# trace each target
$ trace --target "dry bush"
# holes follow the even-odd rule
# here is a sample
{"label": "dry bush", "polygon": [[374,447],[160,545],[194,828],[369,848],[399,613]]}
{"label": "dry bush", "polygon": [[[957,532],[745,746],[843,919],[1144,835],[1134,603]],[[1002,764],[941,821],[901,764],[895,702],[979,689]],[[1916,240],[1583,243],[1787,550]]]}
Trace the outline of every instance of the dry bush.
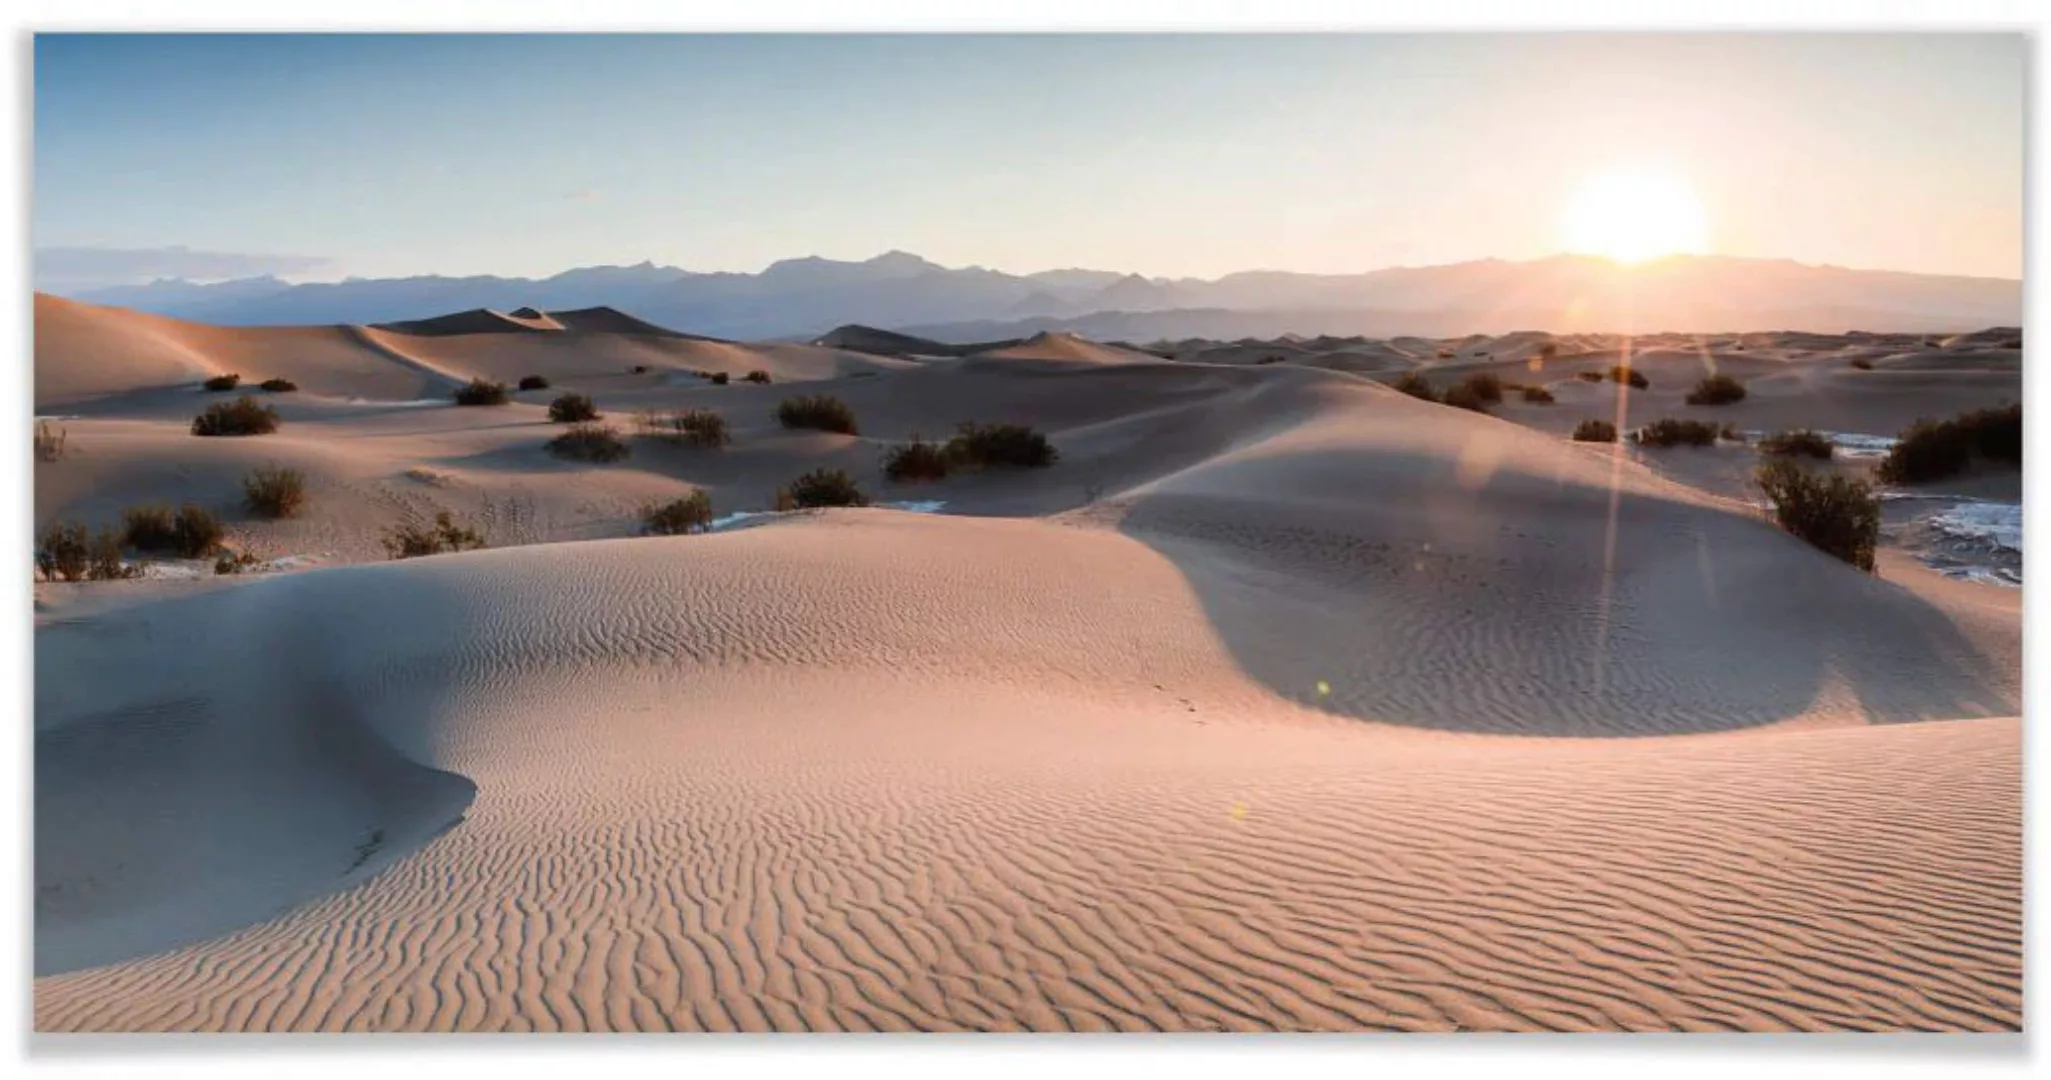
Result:
{"label": "dry bush", "polygon": [[482,536],[473,528],[456,524],[448,510],[437,513],[432,529],[411,521],[394,529],[384,537],[383,543],[390,557],[394,560],[485,548],[486,544]]}
{"label": "dry bush", "polygon": [[235,390],[240,382],[240,374],[222,374],[207,378],[203,383],[204,389],[215,392],[223,392]]}
{"label": "dry bush", "polygon": [[279,425],[278,415],[274,409],[260,404],[253,398],[244,396],[231,403],[217,403],[210,406],[192,421],[191,431],[194,435],[211,437],[250,436],[274,433]]}
{"label": "dry bush", "polygon": [[1705,377],[1686,395],[1685,400],[1688,405],[1709,406],[1730,404],[1743,400],[1747,395],[1745,385],[1729,375],[1719,373]]}
{"label": "dry bush", "polygon": [[655,535],[679,535],[710,530],[713,519],[713,509],[709,494],[701,490],[664,504],[649,505],[642,510],[643,531]]}
{"label": "dry bush", "polygon": [[506,384],[486,380],[482,378],[473,378],[470,382],[456,389],[453,395],[456,404],[464,406],[492,406],[508,404],[510,400]]}
{"label": "dry bush", "polygon": [[239,574],[247,572],[260,563],[259,558],[253,553],[246,551],[238,553],[228,551],[224,549],[217,555],[214,566],[214,572],[217,576]]}
{"label": "dry bush", "polygon": [[1872,572],[1881,519],[1881,506],[1866,483],[1836,474],[1814,475],[1788,460],[1778,458],[1759,467],[1755,479],[1773,505],[1775,519],[1783,529],[1823,551],[1865,571]]}
{"label": "dry bush", "polygon": [[34,558],[37,566],[46,580],[72,582],[91,580],[116,580],[139,577],[142,568],[124,566],[121,557],[121,536],[110,528],[91,535],[83,525],[57,524],[38,537]]}
{"label": "dry bush", "polygon": [[770,375],[765,370],[750,370],[743,378],[744,382],[759,384],[768,384],[772,381]]}
{"label": "dry bush", "polygon": [[551,402],[548,408],[548,415],[551,422],[560,423],[584,423],[599,420],[601,415],[588,395],[577,393],[569,393],[560,396]]}
{"label": "dry bush", "polygon": [[1522,386],[1521,393],[1522,398],[1526,403],[1547,404],[1554,404],[1556,399],[1553,394],[1544,387],[1532,385]]}
{"label": "dry bush", "polygon": [[1874,369],[1874,363],[1869,359],[1861,357],[1850,360],[1850,367],[1864,371],[1869,371]]}
{"label": "dry bush", "polygon": [[1389,385],[1400,392],[1425,401],[1436,403],[1440,400],[1439,395],[1427,379],[1415,372],[1406,372]]}
{"label": "dry bush", "polygon": [[274,466],[263,466],[251,470],[245,477],[243,483],[245,507],[251,512],[265,518],[278,519],[294,516],[306,503],[305,477],[299,470]]}
{"label": "dry bush", "polygon": [[800,429],[813,429],[850,435],[860,434],[852,409],[839,399],[828,395],[789,397],[779,404],[777,414],[780,422],[785,428]]}
{"label": "dry bush", "polygon": [[1617,442],[1617,430],[1613,423],[1598,419],[1588,419],[1580,422],[1570,436],[1573,441],[1612,443]]}
{"label": "dry bush", "polygon": [[1627,365],[1615,365],[1610,368],[1607,374],[1609,380],[1620,383],[1626,383],[1633,388],[1640,389],[1649,388],[1649,379],[1642,373]]}
{"label": "dry bush", "polygon": [[1681,445],[1694,446],[1713,446],[1719,434],[1718,426],[1706,422],[1686,419],[1664,418],[1645,425],[1632,435],[1633,441],[1642,446],[1665,448]]}
{"label": "dry bush", "polygon": [[1047,467],[1059,459],[1058,452],[1044,435],[1025,425],[1006,423],[982,425],[969,421],[960,424],[954,437],[949,440],[943,451],[951,467],[974,470],[997,466],[1027,468]]}
{"label": "dry bush", "polygon": [[289,379],[281,378],[270,378],[260,384],[260,388],[271,393],[283,393],[296,392],[298,388],[297,384]]}
{"label": "dry bush", "polygon": [[1764,437],[1758,442],[1758,449],[1763,454],[1783,456],[1803,456],[1826,461],[1834,457],[1834,445],[1827,437],[1815,431],[1806,429],[1791,429]]}
{"label": "dry bush", "polygon": [[1605,380],[1606,376],[1602,372],[1596,371],[1583,371],[1578,373],[1576,377],[1583,381],[1594,383],[1598,383]]}
{"label": "dry bush", "polygon": [[867,497],[860,492],[854,480],[845,471],[820,468],[804,474],[776,491],[775,506],[778,511],[820,507],[861,507],[869,505]]}
{"label": "dry bush", "polygon": [[2021,466],[2023,453],[2022,408],[2021,404],[1973,410],[1944,421],[1918,420],[1900,434],[1897,442],[1875,472],[1884,483],[1911,484],[1946,478],[1964,471],[1975,457],[2005,464]]}
{"label": "dry bush", "polygon": [[551,386],[550,380],[540,375],[528,375],[522,377],[518,382],[517,387],[518,391],[531,391],[547,389]]}
{"label": "dry bush", "polygon": [[707,448],[723,447],[731,441],[727,423],[721,414],[703,407],[677,411],[651,410],[638,415],[635,420],[642,434],[678,443]]}
{"label": "dry bush", "polygon": [[123,514],[123,526],[119,534],[121,543],[140,551],[173,553],[183,558],[200,558],[212,553],[220,546],[225,531],[213,513],[193,503],[186,503],[175,512],[161,503],[128,508]]}
{"label": "dry bush", "polygon": [[579,423],[547,443],[548,450],[554,455],[567,459],[605,463],[617,462],[630,456],[631,448],[619,435],[618,431],[609,425]]}
{"label": "dry bush", "polygon": [[1464,388],[1473,398],[1484,404],[1499,404],[1503,399],[1503,385],[1501,380],[1495,373],[1477,372],[1466,376],[1454,389]]}
{"label": "dry bush", "polygon": [[885,477],[893,483],[906,483],[944,480],[950,470],[949,456],[944,446],[925,441],[915,434],[910,442],[892,447],[884,454],[883,469]]}
{"label": "dry bush", "polygon": [[41,462],[54,462],[62,459],[67,451],[68,434],[64,428],[52,426],[48,421],[38,421],[33,439],[35,461]]}
{"label": "dry bush", "polygon": [[1464,380],[1448,389],[1441,400],[1442,404],[1486,414],[1488,410],[1488,403],[1482,396],[1482,391]]}
{"label": "dry bush", "polygon": [[728,385],[730,381],[730,374],[722,371],[711,375],[710,380],[713,384],[722,386]]}

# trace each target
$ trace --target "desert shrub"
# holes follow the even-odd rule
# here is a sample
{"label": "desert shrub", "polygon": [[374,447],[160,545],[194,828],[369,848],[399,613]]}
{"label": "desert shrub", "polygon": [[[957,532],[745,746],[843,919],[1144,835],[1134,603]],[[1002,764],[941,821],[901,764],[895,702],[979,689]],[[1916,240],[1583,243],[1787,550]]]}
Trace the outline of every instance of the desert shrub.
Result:
{"label": "desert shrub", "polygon": [[244,396],[230,403],[217,403],[210,406],[191,423],[193,435],[213,437],[262,435],[275,432],[280,422],[274,409],[260,404],[253,398]]}
{"label": "desert shrub", "polygon": [[1714,446],[1719,430],[1717,425],[1695,420],[1672,418],[1665,418],[1643,426],[1632,437],[1634,442],[1642,446],[1661,447],[1671,447],[1679,445],[1696,446]]}
{"label": "desert shrub", "polygon": [[1760,466],[1755,478],[1773,505],[1776,522],[1786,531],[1825,552],[1868,572],[1872,571],[1881,518],[1880,504],[1864,482],[1836,474],[1812,474],[1787,459],[1775,459]]}
{"label": "desert shrub", "polygon": [[260,388],[271,393],[281,393],[296,392],[298,388],[295,382],[284,378],[270,378],[260,384]]}
{"label": "desert shrub", "polygon": [[528,375],[522,377],[518,382],[517,387],[518,391],[530,391],[541,390],[550,388],[551,384],[547,378],[539,375]]}
{"label": "desert shrub", "polygon": [[590,397],[580,393],[570,393],[560,396],[550,403],[548,413],[551,422],[560,423],[583,423],[598,420],[601,416]]}
{"label": "desert shrub", "polygon": [[1466,376],[1457,387],[1466,387],[1476,399],[1486,404],[1497,404],[1503,400],[1503,384],[1499,377],[1492,373],[1478,372]]}
{"label": "desert shrub", "polygon": [[634,365],[629,369],[631,374],[647,374],[650,370],[649,365]]}
{"label": "desert shrub", "polygon": [[469,383],[456,389],[453,396],[456,404],[466,406],[487,406],[504,405],[509,402],[507,387],[503,383],[493,382],[480,378],[473,378]]}
{"label": "desert shrub", "polygon": [[1570,436],[1573,441],[1612,443],[1617,442],[1617,430],[1612,422],[1596,419],[1587,419],[1579,423]]}
{"label": "desert shrub", "polygon": [[306,503],[305,477],[299,470],[274,466],[263,466],[252,470],[244,478],[245,507],[261,517],[275,519],[293,516]]}
{"label": "desert shrub", "polygon": [[1488,412],[1488,403],[1482,397],[1480,391],[1468,382],[1464,380],[1447,390],[1440,400],[1445,405],[1483,413]]}
{"label": "desert shrub", "polygon": [[1549,342],[1542,345],[1539,350],[1538,357],[1541,363],[1550,362],[1556,359],[1559,349],[1558,344]]}
{"label": "desert shrub", "polygon": [[654,410],[641,413],[635,419],[641,434],[695,446],[713,448],[727,445],[730,441],[727,423],[720,414],[709,409],[695,408],[673,412]]}
{"label": "desert shrub", "polygon": [[719,372],[711,375],[709,380],[715,385],[728,385],[730,381],[730,375],[726,372]]}
{"label": "desert shrub", "polygon": [[1874,363],[1869,359],[1861,357],[1850,360],[1850,366],[1858,370],[1869,371],[1874,369]]}
{"label": "desert shrub", "polygon": [[1686,396],[1685,400],[1688,405],[1709,406],[1730,404],[1743,400],[1748,394],[1742,382],[1728,375],[1719,373],[1704,377]]}
{"label": "desert shrub", "polygon": [[1419,399],[1435,403],[1440,400],[1439,395],[1427,379],[1415,372],[1406,372],[1390,384],[1392,388],[1400,392]]}
{"label": "desert shrub", "polygon": [[884,455],[883,470],[887,480],[896,483],[905,483],[942,480],[947,476],[950,469],[949,453],[942,445],[925,441],[915,434],[910,442],[891,447]]}
{"label": "desert shrub", "polygon": [[1521,396],[1526,403],[1553,404],[1556,400],[1553,394],[1543,386],[1527,385],[1521,388]]}
{"label": "desert shrub", "polygon": [[713,520],[712,504],[708,492],[699,490],[687,497],[645,507],[642,512],[643,529],[645,533],[656,535],[679,535],[709,530]]}
{"label": "desert shrub", "polygon": [[62,459],[66,455],[68,436],[64,428],[52,426],[48,421],[38,421],[33,438],[35,459],[40,462],[54,462]]}
{"label": "desert shrub", "polygon": [[223,392],[235,390],[240,382],[239,374],[231,374],[215,375],[203,381],[203,386],[206,390],[216,392]]}
{"label": "desert shrub", "polygon": [[1649,388],[1649,379],[1642,373],[1627,365],[1615,365],[1610,368],[1607,374],[1609,380],[1620,383],[1626,383],[1633,388],[1640,389]]}
{"label": "desert shrub", "polygon": [[486,544],[482,536],[473,528],[457,525],[448,511],[438,512],[432,528],[412,522],[399,526],[385,536],[382,542],[393,560],[484,548]]}
{"label": "desert shrub", "polygon": [[1437,359],[1451,359],[1455,358],[1457,354],[1453,349],[1441,348],[1434,353]]}
{"label": "desert shrub", "polygon": [[1285,357],[1272,355],[1259,358],[1256,362],[1257,365],[1266,365],[1280,363],[1284,361]]}
{"label": "desert shrub", "polygon": [[771,377],[766,371],[760,370],[751,370],[743,376],[743,381],[751,383],[762,384],[769,384],[771,381]]}
{"label": "desert shrub", "polygon": [[606,425],[578,423],[546,444],[549,451],[559,457],[576,460],[609,463],[626,459],[631,453],[631,448],[613,427]]}
{"label": "desert shrub", "polygon": [[803,508],[826,507],[860,507],[868,505],[868,499],[859,490],[854,480],[845,471],[820,468],[804,474],[777,490],[775,497],[776,510],[783,511]]}
{"label": "desert shrub", "polygon": [[123,526],[119,534],[121,543],[141,551],[154,552],[170,552],[185,558],[201,558],[219,547],[224,531],[214,514],[197,504],[186,503],[174,513],[167,505],[154,504],[128,508],[123,514]]}
{"label": "desert shrub", "polygon": [[105,529],[91,535],[83,525],[57,524],[38,537],[34,556],[36,564],[46,580],[73,582],[89,580],[115,580],[139,577],[141,568],[124,566],[121,556],[121,536],[116,530]]}
{"label": "desert shrub", "polygon": [[946,445],[944,452],[951,466],[968,469],[980,469],[996,466],[1027,468],[1047,467],[1059,459],[1058,452],[1044,435],[1025,425],[1006,423],[979,425],[973,422],[962,422]]}
{"label": "desert shrub", "polygon": [[1970,411],[1945,421],[1919,420],[1903,431],[1875,473],[1883,482],[1899,484],[1920,483],[1955,475],[1967,468],[1975,457],[2007,464],[2021,465],[2023,446],[2022,406],[2018,404]]}
{"label": "desert shrub", "polygon": [[1733,423],[1727,422],[1718,427],[1718,438],[1721,440],[1739,443],[1747,442],[1745,435]]}
{"label": "desert shrub", "polygon": [[256,555],[246,551],[238,553],[228,551],[224,549],[217,555],[214,566],[214,573],[218,576],[246,573],[260,562]]}
{"label": "desert shrub", "polygon": [[1596,383],[1603,381],[1606,377],[1603,372],[1595,371],[1584,371],[1577,373],[1577,378],[1587,382]]}
{"label": "desert shrub", "polygon": [[796,429],[808,428],[851,435],[859,434],[855,417],[851,409],[840,399],[827,395],[789,397],[778,405],[778,419],[784,427]]}
{"label": "desert shrub", "polygon": [[1834,445],[1827,437],[1815,431],[1806,429],[1790,429],[1762,438],[1758,444],[1759,451],[1764,454],[1783,456],[1802,456],[1828,461],[1834,456]]}

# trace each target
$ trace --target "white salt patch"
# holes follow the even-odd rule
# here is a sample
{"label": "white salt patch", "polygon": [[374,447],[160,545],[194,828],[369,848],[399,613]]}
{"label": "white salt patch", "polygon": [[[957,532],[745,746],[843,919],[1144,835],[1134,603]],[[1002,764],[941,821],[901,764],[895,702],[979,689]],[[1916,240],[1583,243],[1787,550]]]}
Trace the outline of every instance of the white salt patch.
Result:
{"label": "white salt patch", "polygon": [[2005,568],[1989,568],[1967,566],[1959,567],[1938,568],[1939,572],[1949,578],[1979,584],[2011,588],[2022,588],[2022,582],[2019,574]]}
{"label": "white salt patch", "polygon": [[[790,516],[804,511],[740,511],[717,517],[711,522],[708,531],[716,532],[743,525],[752,521]],[[889,509],[912,513],[938,513],[947,505],[943,500],[911,500],[874,504],[878,509]]]}
{"label": "white salt patch", "polygon": [[[1898,440],[1892,437],[1852,432],[1840,432],[1818,431],[1832,443],[1838,455],[1847,459],[1875,458],[1886,456]],[[1750,430],[1741,432],[1748,443],[1756,443],[1772,433]]]}
{"label": "white salt patch", "polygon": [[2022,545],[2022,508],[2020,504],[1989,502],[1972,502],[1957,505],[1928,519],[1932,527],[1950,537],[1984,543],[1996,549],[2020,552]]}

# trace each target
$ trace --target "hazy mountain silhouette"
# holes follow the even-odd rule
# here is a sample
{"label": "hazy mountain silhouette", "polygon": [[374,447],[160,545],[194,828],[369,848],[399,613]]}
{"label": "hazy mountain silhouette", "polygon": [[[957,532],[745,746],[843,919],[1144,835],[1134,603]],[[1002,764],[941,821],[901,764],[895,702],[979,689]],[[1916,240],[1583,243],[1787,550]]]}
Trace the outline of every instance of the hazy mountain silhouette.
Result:
{"label": "hazy mountain silhouette", "polygon": [[1492,260],[1341,275],[1248,270],[1213,280],[1155,278],[1084,268],[1015,275],[978,267],[948,268],[907,252],[894,251],[860,262],[808,257],[779,261],[759,273],[700,273],[655,264],[577,268],[544,279],[433,276],[292,285],[270,276],[204,284],[174,279],[67,294],[79,299],[225,325],[385,323],[468,309],[616,307],[658,324],[721,337],[810,339],[850,323],[954,341],[1005,339],[1058,329],[1104,338],[1272,336],[1281,333],[1458,335],[1523,329],[1645,331],[1814,330],[1963,330],[2022,321],[2021,281],[1817,267],[1783,260],[1682,256],[1629,267],[1590,257],[1558,256],[1526,262]]}

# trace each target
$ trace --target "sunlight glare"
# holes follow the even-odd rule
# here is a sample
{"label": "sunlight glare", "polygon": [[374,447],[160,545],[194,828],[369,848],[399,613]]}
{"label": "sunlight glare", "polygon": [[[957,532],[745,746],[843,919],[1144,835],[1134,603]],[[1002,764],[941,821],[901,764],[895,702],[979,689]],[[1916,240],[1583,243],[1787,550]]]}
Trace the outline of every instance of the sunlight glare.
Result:
{"label": "sunlight glare", "polygon": [[1561,238],[1566,251],[1603,256],[1625,264],[1674,254],[1701,253],[1707,246],[1707,227],[1704,209],[1688,182],[1670,173],[1646,167],[1618,168],[1589,178],[1572,197],[1562,221]]}

